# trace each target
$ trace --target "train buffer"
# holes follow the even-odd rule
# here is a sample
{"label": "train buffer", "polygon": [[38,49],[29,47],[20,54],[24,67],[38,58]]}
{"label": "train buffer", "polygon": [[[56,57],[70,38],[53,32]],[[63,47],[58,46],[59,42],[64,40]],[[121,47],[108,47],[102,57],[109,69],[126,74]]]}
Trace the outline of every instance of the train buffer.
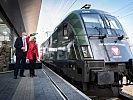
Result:
{"label": "train buffer", "polygon": [[42,69],[35,69],[37,77],[32,77],[34,78],[29,77],[29,70],[25,70],[25,73],[26,77],[18,77],[18,79],[13,79],[13,72],[4,73],[0,74],[0,100],[92,100],[87,96],[71,85],[62,78],[43,65]]}

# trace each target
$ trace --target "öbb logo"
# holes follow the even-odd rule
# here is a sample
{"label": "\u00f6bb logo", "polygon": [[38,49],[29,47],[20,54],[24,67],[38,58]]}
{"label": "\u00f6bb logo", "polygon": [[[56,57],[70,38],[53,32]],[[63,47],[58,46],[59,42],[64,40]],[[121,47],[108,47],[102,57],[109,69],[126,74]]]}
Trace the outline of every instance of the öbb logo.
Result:
{"label": "\u00f6bb logo", "polygon": [[112,54],[116,56],[119,55],[120,55],[120,51],[118,47],[116,46],[112,46],[111,48]]}

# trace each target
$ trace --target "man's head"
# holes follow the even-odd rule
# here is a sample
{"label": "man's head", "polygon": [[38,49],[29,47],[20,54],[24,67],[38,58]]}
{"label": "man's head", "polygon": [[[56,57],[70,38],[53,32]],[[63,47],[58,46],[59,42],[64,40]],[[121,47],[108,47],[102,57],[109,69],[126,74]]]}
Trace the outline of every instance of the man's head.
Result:
{"label": "man's head", "polygon": [[22,32],[22,37],[27,36],[26,32]]}

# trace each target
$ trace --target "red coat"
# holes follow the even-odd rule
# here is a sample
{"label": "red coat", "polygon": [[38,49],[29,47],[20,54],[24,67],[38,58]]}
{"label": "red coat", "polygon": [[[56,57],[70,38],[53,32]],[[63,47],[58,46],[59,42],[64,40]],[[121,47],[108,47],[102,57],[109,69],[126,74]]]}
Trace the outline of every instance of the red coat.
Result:
{"label": "red coat", "polygon": [[38,51],[38,45],[32,41],[28,41],[28,49],[26,59],[28,59],[32,60],[33,58],[33,52],[32,52],[34,45],[35,47],[35,52],[36,58],[37,60],[39,56]]}

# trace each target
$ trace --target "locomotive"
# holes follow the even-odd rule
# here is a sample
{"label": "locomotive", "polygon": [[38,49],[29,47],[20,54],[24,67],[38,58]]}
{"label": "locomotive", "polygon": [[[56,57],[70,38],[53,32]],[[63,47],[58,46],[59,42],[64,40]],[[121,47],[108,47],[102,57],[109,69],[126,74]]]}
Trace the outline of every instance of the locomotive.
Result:
{"label": "locomotive", "polygon": [[44,63],[50,65],[60,73],[78,82],[82,82],[82,87],[84,91],[89,90],[100,91],[102,86],[103,87],[102,89],[107,89],[107,88],[111,90],[113,95],[119,95],[120,91],[121,91],[120,87],[124,85],[123,81],[123,77],[127,78],[126,84],[131,84],[133,77],[133,56],[130,47],[127,35],[124,30],[118,19],[107,12],[99,10],[94,9],[90,9],[90,5],[86,5],[81,8],[81,9],[73,11],[56,27],[52,35],[42,44],[42,48],[46,50],[42,52],[45,54],[45,60],[43,60]]}

